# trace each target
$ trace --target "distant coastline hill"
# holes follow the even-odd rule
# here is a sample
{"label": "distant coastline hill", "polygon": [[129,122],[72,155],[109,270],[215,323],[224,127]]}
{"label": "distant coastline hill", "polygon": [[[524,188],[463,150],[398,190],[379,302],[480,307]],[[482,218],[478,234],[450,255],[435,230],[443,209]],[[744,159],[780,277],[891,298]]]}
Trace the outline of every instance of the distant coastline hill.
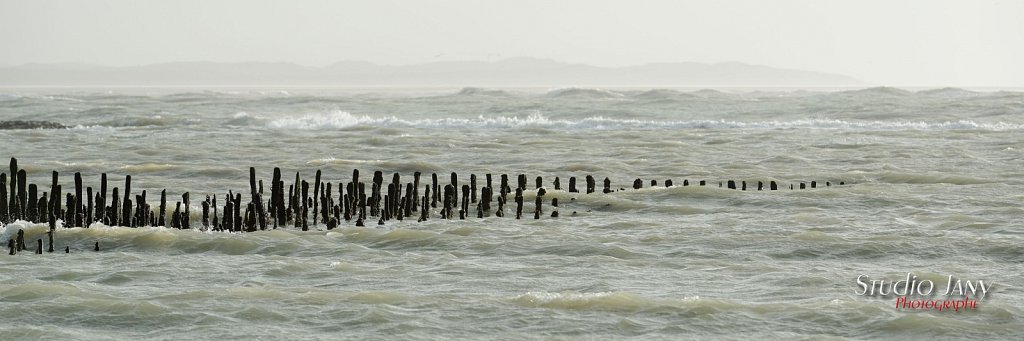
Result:
{"label": "distant coastline hill", "polygon": [[0,86],[258,86],[487,86],[491,87],[540,86],[616,86],[683,87],[690,86],[709,87],[748,86],[771,87],[833,87],[864,86],[862,81],[843,75],[777,68],[732,62],[711,64],[697,63],[662,63],[623,67],[601,67],[529,58],[514,58],[493,62],[471,61],[439,62],[400,66],[380,65],[367,62],[340,62],[324,67],[311,67],[288,63],[246,62],[242,63],[182,62],[125,67],[111,67],[74,64],[28,64],[17,66],[0,66]]}

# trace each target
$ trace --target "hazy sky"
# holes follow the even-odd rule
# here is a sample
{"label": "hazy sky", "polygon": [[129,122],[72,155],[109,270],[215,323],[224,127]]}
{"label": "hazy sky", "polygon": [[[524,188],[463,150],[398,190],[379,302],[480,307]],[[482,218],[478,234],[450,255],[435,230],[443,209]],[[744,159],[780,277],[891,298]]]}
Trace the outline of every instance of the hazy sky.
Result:
{"label": "hazy sky", "polygon": [[384,64],[408,64],[447,60],[492,60],[523,56],[605,66],[620,66],[659,62],[718,62],[729,61],[844,74],[882,85],[1024,86],[1024,1],[968,0],[903,0],[863,1],[788,0],[784,1],[652,0],[607,1],[591,0],[492,1],[472,0],[421,1],[357,0],[317,1],[193,0],[157,1],[113,0],[0,0],[0,64],[71,62],[121,66],[176,61],[284,61],[317,67],[343,60],[364,60]]}

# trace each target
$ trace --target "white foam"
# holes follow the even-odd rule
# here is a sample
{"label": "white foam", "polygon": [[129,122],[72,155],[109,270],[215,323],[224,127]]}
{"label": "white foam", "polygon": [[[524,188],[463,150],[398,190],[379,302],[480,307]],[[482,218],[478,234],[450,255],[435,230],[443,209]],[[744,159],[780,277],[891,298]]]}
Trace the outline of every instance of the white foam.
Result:
{"label": "white foam", "polygon": [[995,131],[1024,130],[1024,125],[1020,124],[1000,122],[992,123],[980,123],[970,120],[945,121],[939,122],[909,121],[852,121],[832,119],[804,119],[784,121],[775,120],[763,121],[700,120],[670,121],[626,119],[617,119],[595,116],[579,119],[551,119],[538,112],[531,113],[525,117],[515,116],[486,117],[482,115],[475,118],[446,118],[411,120],[394,117],[373,117],[366,115],[356,116],[342,110],[325,113],[316,113],[299,116],[277,118],[269,122],[268,127],[276,129],[314,130],[342,129],[357,126],[386,127],[459,128],[510,128],[531,127],[588,130],[651,129],[818,129],[884,131],[905,130],[990,130]]}

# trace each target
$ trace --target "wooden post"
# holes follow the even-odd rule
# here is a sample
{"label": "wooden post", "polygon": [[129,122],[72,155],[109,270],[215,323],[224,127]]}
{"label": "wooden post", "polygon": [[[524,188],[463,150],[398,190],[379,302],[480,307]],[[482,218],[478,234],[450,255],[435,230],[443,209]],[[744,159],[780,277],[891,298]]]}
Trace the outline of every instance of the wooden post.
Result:
{"label": "wooden post", "polygon": [[816,181],[811,181],[810,186],[812,189],[815,188],[816,188]]}
{"label": "wooden post", "polygon": [[516,219],[521,219],[523,204],[524,199],[522,194],[523,190],[522,188],[516,188],[515,196],[515,200],[517,205],[516,212]]}
{"label": "wooden post", "polygon": [[[106,202],[107,194],[107,178],[106,173],[101,173],[101,184],[99,196],[99,200],[97,202],[97,216],[96,220],[100,222],[107,223],[107,214],[106,210],[107,200]],[[54,187],[56,187],[57,175],[55,171],[53,175],[54,179]]]}
{"label": "wooden post", "polygon": [[120,206],[119,195],[119,191],[117,187],[114,187],[112,191],[112,204],[110,208],[110,211],[108,215],[110,222],[108,225],[113,226],[119,226],[119,219],[120,215],[118,210]]}
{"label": "wooden post", "polygon": [[227,231],[232,231],[234,224],[234,203],[232,199],[232,195],[229,194],[226,200],[223,226],[221,230],[223,230],[226,228]]}
{"label": "wooden post", "polygon": [[472,203],[476,203],[477,201],[477,188],[476,181],[477,183],[477,178],[475,174],[471,174],[470,177],[470,202]]}
{"label": "wooden post", "polygon": [[560,180],[559,177],[556,176],[554,180],[553,181],[554,190],[561,190]]}
{"label": "wooden post", "polygon": [[[314,184],[313,199],[313,221],[315,226],[320,212],[319,202],[320,204],[321,182],[321,170],[318,169],[315,174]],[[262,229],[266,229],[264,225]],[[259,209],[257,206],[257,210]]]}
{"label": "wooden post", "polygon": [[481,190],[481,195],[482,199],[480,202],[480,209],[487,211],[491,210],[490,209],[490,204],[492,195],[490,187],[483,187]]}
{"label": "wooden post", "polygon": [[639,178],[638,178],[634,180],[633,184],[633,188],[634,190],[641,189],[642,187],[642,180]]}
{"label": "wooden post", "polygon": [[517,178],[518,182],[517,180],[518,187],[521,191],[526,189],[526,183],[527,179],[525,174],[519,174]]}
{"label": "wooden post", "polygon": [[18,229],[16,240],[17,244],[17,251],[22,251],[26,249],[25,243],[24,240],[24,232],[22,229]]}
{"label": "wooden post", "polygon": [[17,252],[16,243],[15,239],[12,238],[8,240],[9,255],[16,255]]}
{"label": "wooden post", "polygon": [[190,222],[190,192],[185,192],[182,196],[183,201],[184,205],[184,216],[182,217],[182,221],[183,229],[190,229],[191,225]]}
{"label": "wooden post", "polygon": [[54,242],[53,237],[54,231],[47,231],[48,241],[48,245],[47,252],[50,253],[54,252]]}
{"label": "wooden post", "polygon": [[737,189],[736,184],[737,183],[733,180],[729,180],[728,179],[727,184],[728,189],[733,189],[733,190]]}
{"label": "wooden post", "polygon": [[665,182],[665,186],[666,188],[673,187],[673,181],[671,179],[667,179]]}
{"label": "wooden post", "polygon": [[706,186],[706,180],[700,180],[699,182],[699,186]]}
{"label": "wooden post", "polygon": [[26,219],[27,203],[27,177],[26,172],[23,168],[18,171],[18,199],[19,219]]}
{"label": "wooden post", "polygon": [[419,208],[419,191],[421,172],[415,171],[413,175],[414,179],[412,185],[413,190],[412,191],[411,197],[409,201],[411,203],[410,208],[407,212],[418,212]]}
{"label": "wooden post", "polygon": [[9,206],[6,189],[7,177],[6,173],[0,173],[0,223],[8,223],[12,221],[9,217]]}
{"label": "wooden post", "polygon": [[37,201],[37,186],[34,184],[29,184],[28,189],[27,214],[27,218],[26,220],[34,223],[38,222],[38,210],[36,206],[38,202]]}
{"label": "wooden post", "polygon": [[460,219],[464,219],[468,213],[469,205],[469,196],[470,186],[466,185],[462,185],[462,201],[460,211]]}
{"label": "wooden post", "polygon": [[[74,220],[71,226],[79,227],[83,227],[83,204],[82,200],[83,192],[83,188],[82,177],[80,172],[76,172],[74,177],[75,189],[75,197],[73,210],[73,214]],[[126,199],[127,197],[127,191],[126,193]]]}
{"label": "wooden post", "polygon": [[233,200],[234,200],[233,207],[234,211],[233,224],[234,222],[233,230],[237,232],[242,232],[243,217],[241,208],[242,204],[241,193],[235,193]]}
{"label": "wooden post", "polygon": [[123,201],[122,216],[122,224],[125,226],[131,226],[131,211],[130,200],[128,200],[130,194],[131,182],[131,176],[127,174],[125,182],[125,189],[123,193],[124,203]]}
{"label": "wooden post", "polygon": [[438,199],[439,193],[438,194],[439,190],[438,178],[436,173],[432,173],[432,184],[433,194],[431,197],[431,207],[436,208],[437,206]]}
{"label": "wooden post", "polygon": [[273,219],[273,226],[275,229],[280,225],[285,224],[284,219],[283,193],[283,184],[281,181],[281,171],[279,167],[274,167],[271,185],[271,199],[272,205],[270,205],[271,214]]}
{"label": "wooden post", "polygon": [[684,179],[683,184],[684,188],[685,187],[689,186],[689,183],[688,179]]}
{"label": "wooden post", "polygon": [[43,243],[41,238],[39,239],[37,239],[37,243],[36,254],[41,254],[43,253],[43,249],[42,247]]}
{"label": "wooden post", "polygon": [[761,191],[762,191],[764,186],[762,185],[764,185],[762,181],[758,181],[758,189],[756,190]]}
{"label": "wooden post", "polygon": [[595,192],[596,188],[596,182],[592,175],[587,175],[586,178],[586,194],[589,194]]}
{"label": "wooden post", "polygon": [[161,193],[160,205],[159,209],[158,224],[160,226],[167,226],[165,222],[166,212],[166,188]]}
{"label": "wooden post", "polygon": [[207,195],[205,200],[202,203],[202,209],[203,215],[202,222],[204,230],[210,229],[209,228],[210,223],[209,218],[210,204],[210,197],[211,196]]}
{"label": "wooden post", "polygon": [[18,207],[18,195],[17,191],[18,177],[19,173],[18,172],[17,159],[12,157],[10,163],[10,167],[11,181],[9,185],[10,192],[8,205],[9,221],[14,221],[21,218],[19,214],[20,210]]}
{"label": "wooden post", "polygon": [[778,189],[777,184],[775,181],[770,181],[769,188],[772,191],[774,191]]}
{"label": "wooden post", "polygon": [[[54,225],[51,225],[51,230],[55,228],[55,222],[52,218],[52,214],[49,210],[50,204],[48,200],[47,193],[43,193],[43,196],[39,200],[38,206],[40,209],[40,216],[43,222],[47,222],[54,221]],[[3,190],[0,190],[0,194],[4,192]],[[0,188],[4,188],[1,185]]]}
{"label": "wooden post", "polygon": [[301,201],[302,199],[301,214],[299,220],[301,220],[301,225],[302,231],[308,231],[308,218],[307,214],[308,210],[308,194],[309,186],[308,182],[302,180],[301,191]]}
{"label": "wooden post", "polygon": [[806,188],[806,184],[802,182],[801,182],[799,186],[800,189],[804,189]]}
{"label": "wooden post", "polygon": [[578,193],[578,189],[576,187],[576,178],[574,177],[570,177],[569,180],[569,192],[572,193]]}
{"label": "wooden post", "polygon": [[453,186],[450,184],[445,186],[444,193],[443,205],[442,214],[442,219],[446,219],[448,220],[452,219],[452,208],[454,197],[452,193],[454,190]]}
{"label": "wooden post", "polygon": [[542,212],[542,206],[541,208],[542,202],[542,196],[536,196],[535,198],[535,202],[534,219],[539,219]]}
{"label": "wooden post", "polygon": [[552,208],[553,206],[551,217],[555,218],[559,217],[559,211],[558,198],[553,198],[552,201]]}
{"label": "wooden post", "polygon": [[429,213],[430,209],[428,205],[429,200],[427,199],[431,197],[431,185],[425,185],[424,195],[422,201],[422,208],[421,212],[420,221],[426,221],[429,217]]}
{"label": "wooden post", "polygon": [[537,176],[535,180],[535,189],[539,189],[539,188],[543,187],[543,181],[541,176]]}
{"label": "wooden post", "polygon": [[610,179],[606,177],[603,182],[604,186],[603,193],[610,193],[612,192],[611,188],[611,184]]}
{"label": "wooden post", "polygon": [[91,226],[94,220],[94,213],[93,215],[94,205],[93,194],[92,187],[86,187],[87,201],[87,205],[85,213],[85,226]]}

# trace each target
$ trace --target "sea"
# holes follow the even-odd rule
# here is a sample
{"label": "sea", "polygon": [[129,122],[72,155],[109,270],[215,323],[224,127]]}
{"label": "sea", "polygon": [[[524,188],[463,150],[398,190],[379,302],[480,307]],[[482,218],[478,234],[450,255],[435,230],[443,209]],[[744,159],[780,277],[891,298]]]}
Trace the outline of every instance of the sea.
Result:
{"label": "sea", "polygon": [[[0,90],[0,120],[54,121],[68,128],[0,130],[0,164],[15,157],[31,183],[48,192],[52,171],[58,171],[64,193],[69,193],[76,171],[95,190],[104,172],[114,188],[132,176],[131,196],[147,191],[150,205],[163,189],[172,203],[189,191],[191,228],[93,226],[72,228],[58,220],[54,236],[55,253],[34,254],[36,239],[46,239],[47,224],[13,220],[0,228],[0,241],[24,232],[30,250],[11,256],[0,252],[0,339],[122,340],[553,339],[745,339],[824,340],[865,339],[1022,339],[1024,328],[1024,92],[1008,90],[865,88],[861,89],[429,88],[33,88]],[[513,188],[520,173],[527,176],[523,218],[515,219],[512,193],[498,218],[495,207],[478,219],[474,203],[466,219],[440,219],[439,207],[428,209],[428,220],[343,221],[334,229],[312,220],[307,232],[291,225],[252,232],[218,232],[202,228],[200,203],[205,197],[241,193],[248,202],[250,166],[267,183],[278,166],[290,186],[296,173],[311,181],[317,171],[334,186],[350,181],[355,168],[368,183],[375,170],[411,183],[414,172],[423,173],[422,187],[436,173],[444,186],[455,171],[462,186],[474,175],[482,189],[485,175],[508,175]],[[540,219],[534,219],[535,178],[541,177],[545,195]],[[595,177],[598,191],[585,194],[585,176]],[[559,217],[551,217],[551,198],[559,198]],[[567,190],[572,176],[581,192]],[[729,189],[728,180],[749,187]]]}

